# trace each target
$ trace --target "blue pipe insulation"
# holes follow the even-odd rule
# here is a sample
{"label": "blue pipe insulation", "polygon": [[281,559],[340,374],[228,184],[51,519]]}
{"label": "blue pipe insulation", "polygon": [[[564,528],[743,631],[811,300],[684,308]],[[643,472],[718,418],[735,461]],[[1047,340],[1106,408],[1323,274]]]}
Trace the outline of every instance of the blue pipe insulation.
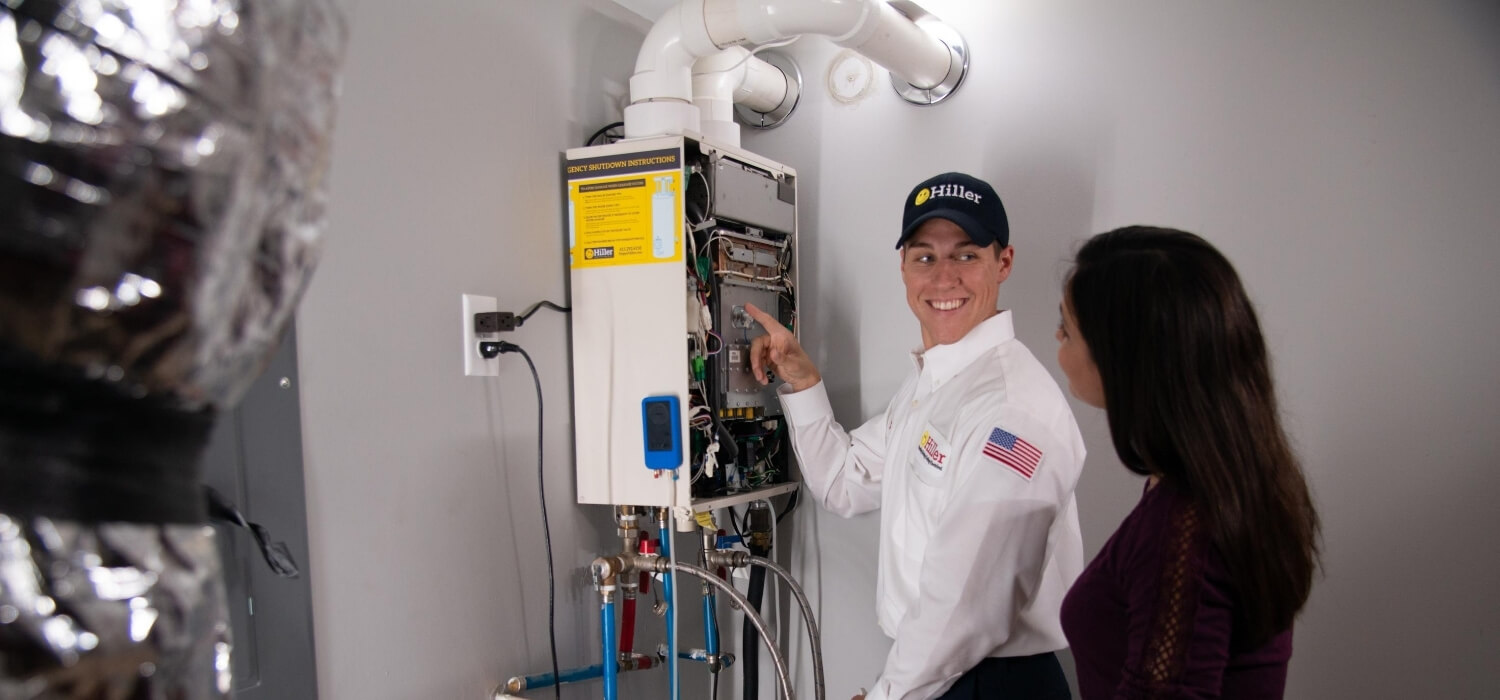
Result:
{"label": "blue pipe insulation", "polygon": [[[666,603],[666,623],[668,648],[673,652],[677,650],[676,629],[676,610],[672,602],[674,586],[675,570],[669,570],[662,577],[662,590],[663,598]],[[675,653],[669,653],[669,700],[679,700],[678,667],[678,660]],[[663,524],[659,529],[661,547],[660,558],[671,559],[671,533],[667,525]]]}
{"label": "blue pipe insulation", "polygon": [[712,589],[703,597],[703,615],[705,627],[705,637],[708,654],[715,655],[719,654],[718,634],[716,623],[716,594]]}
{"label": "blue pipe insulation", "polygon": [[602,670],[605,700],[617,700],[617,693],[618,655],[616,637],[614,609],[614,601],[610,598],[606,598],[602,604],[601,613],[601,624],[603,643]]}
{"label": "blue pipe insulation", "polygon": [[[565,670],[560,673],[561,682],[565,684],[594,679],[603,676],[604,664],[596,664],[587,667]],[[545,688],[556,684],[552,673],[542,673],[523,677],[524,687],[519,690]]]}
{"label": "blue pipe insulation", "polygon": [[[511,678],[508,692],[514,693],[550,687],[555,684],[551,672]],[[590,666],[571,669],[561,670],[562,684],[578,683],[604,677],[604,668],[602,664],[595,664]],[[624,659],[617,662],[616,669],[617,675],[628,671],[641,670],[655,667],[651,657],[638,654],[630,654],[633,658],[627,666]]]}

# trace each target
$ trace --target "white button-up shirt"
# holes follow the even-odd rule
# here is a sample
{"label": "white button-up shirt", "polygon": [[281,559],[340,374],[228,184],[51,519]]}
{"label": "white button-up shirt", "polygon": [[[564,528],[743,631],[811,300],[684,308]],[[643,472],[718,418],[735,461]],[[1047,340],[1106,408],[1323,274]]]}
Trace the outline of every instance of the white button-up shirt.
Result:
{"label": "white button-up shirt", "polygon": [[1067,400],[1047,371],[1015,336],[1010,311],[988,318],[958,342],[913,353],[915,368],[883,414],[848,433],[835,421],[823,384],[793,393],[783,384],[781,397],[805,483],[826,509],[845,517],[882,508],[877,585],[877,615],[882,630],[894,640],[883,673],[867,696],[868,700],[921,700],[939,695],[985,657],[1027,656],[1066,648],[1059,620],[1061,600],[1084,566],[1074,492],[1086,453]]}

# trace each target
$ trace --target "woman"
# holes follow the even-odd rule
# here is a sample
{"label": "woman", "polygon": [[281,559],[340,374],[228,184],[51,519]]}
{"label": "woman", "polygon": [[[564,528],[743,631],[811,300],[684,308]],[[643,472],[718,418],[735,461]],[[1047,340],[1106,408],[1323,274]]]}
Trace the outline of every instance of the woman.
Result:
{"label": "woman", "polygon": [[1128,469],[1148,478],[1140,502],[1078,579],[1063,602],[1062,623],[1076,659],[1081,698],[1281,698],[1292,648],[1292,622],[1307,599],[1317,561],[1318,521],[1297,459],[1280,424],[1264,340],[1255,313],[1232,266],[1215,248],[1194,234],[1168,229],[1132,227],[1097,235],[1082,247],[1064,290],[1058,359],[1075,397],[1106,410],[1115,452]]}

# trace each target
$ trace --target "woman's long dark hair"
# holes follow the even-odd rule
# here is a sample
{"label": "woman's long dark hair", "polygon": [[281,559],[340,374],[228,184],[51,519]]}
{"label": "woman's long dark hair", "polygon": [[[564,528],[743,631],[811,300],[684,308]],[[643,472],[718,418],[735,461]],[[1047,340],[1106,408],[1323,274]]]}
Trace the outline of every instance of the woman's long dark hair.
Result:
{"label": "woman's long dark hair", "polygon": [[1213,246],[1195,234],[1164,228],[1128,227],[1095,236],[1080,249],[1065,291],[1079,332],[1099,370],[1114,448],[1126,467],[1142,475],[1154,474],[1187,493],[1196,504],[1237,588],[1236,624],[1240,643],[1256,645],[1288,627],[1307,600],[1318,559],[1318,520],[1298,460],[1281,425],[1264,339],[1254,310],[1232,265]]}

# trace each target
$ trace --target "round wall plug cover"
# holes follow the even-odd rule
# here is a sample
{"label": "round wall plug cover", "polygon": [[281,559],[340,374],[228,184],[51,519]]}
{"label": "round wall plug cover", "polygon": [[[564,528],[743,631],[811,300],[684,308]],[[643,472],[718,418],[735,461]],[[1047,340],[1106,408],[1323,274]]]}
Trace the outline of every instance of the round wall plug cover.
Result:
{"label": "round wall plug cover", "polygon": [[875,67],[869,59],[851,49],[845,49],[832,59],[827,74],[827,88],[833,99],[846,104],[854,104],[864,99],[872,92],[875,81]]}

